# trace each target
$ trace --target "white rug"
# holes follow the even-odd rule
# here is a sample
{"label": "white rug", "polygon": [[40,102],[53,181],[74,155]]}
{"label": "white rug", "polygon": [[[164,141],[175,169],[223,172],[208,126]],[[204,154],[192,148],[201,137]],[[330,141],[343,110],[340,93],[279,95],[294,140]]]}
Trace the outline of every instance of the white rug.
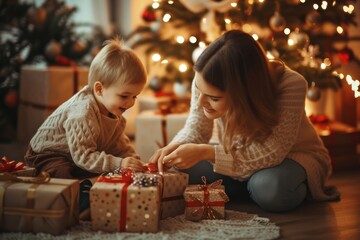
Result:
{"label": "white rug", "polygon": [[4,233],[0,234],[0,239],[5,240],[33,240],[38,239],[45,240],[49,239],[62,240],[113,240],[128,239],[135,240],[139,239],[154,240],[165,239],[163,240],[198,239],[216,240],[235,239],[254,239],[258,240],[265,239],[275,239],[280,237],[280,228],[273,223],[267,218],[258,217],[257,215],[230,210],[226,210],[226,220],[204,220],[200,222],[193,222],[185,220],[184,215],[166,219],[160,221],[160,231],[157,233],[145,233],[141,234],[133,233],[107,233],[98,231],[96,232],[91,230],[91,222],[81,222],[81,224],[70,229],[60,236],[55,236],[40,233],[36,234],[26,233]]}

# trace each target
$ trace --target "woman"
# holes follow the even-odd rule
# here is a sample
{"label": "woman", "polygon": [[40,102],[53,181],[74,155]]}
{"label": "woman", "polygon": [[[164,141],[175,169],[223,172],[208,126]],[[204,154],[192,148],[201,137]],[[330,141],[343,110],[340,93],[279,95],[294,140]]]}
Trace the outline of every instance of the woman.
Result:
{"label": "woman", "polygon": [[[251,198],[264,210],[278,212],[291,210],[300,205],[306,197],[321,201],[338,199],[339,195],[334,187],[326,187],[325,183],[332,171],[330,158],[327,150],[305,113],[304,106],[307,82],[301,75],[285,66],[282,62],[268,60],[261,45],[249,35],[237,30],[232,30],[225,33],[206,48],[194,65],[195,75],[192,86],[191,109],[184,128],[176,135],[169,145],[155,152],[149,162],[158,163],[159,171],[173,166],[178,169],[185,169],[190,175],[190,184],[195,183],[204,174],[210,182],[222,177],[227,193],[240,193],[242,185],[246,184]],[[219,145],[209,144],[214,122],[218,125],[219,133]]]}

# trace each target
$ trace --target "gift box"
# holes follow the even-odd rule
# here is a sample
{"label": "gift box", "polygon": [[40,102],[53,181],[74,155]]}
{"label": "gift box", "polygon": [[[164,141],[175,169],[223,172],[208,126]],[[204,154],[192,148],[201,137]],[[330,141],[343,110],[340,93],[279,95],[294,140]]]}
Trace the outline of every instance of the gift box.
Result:
{"label": "gift box", "polygon": [[23,169],[12,172],[10,173],[15,175],[17,176],[28,177],[34,177],[36,172],[36,169],[32,167],[25,166]]}
{"label": "gift box", "polygon": [[0,174],[0,211],[2,214],[0,220],[0,230],[3,232],[22,232],[45,233],[56,235],[63,233],[66,229],[79,223],[79,184],[78,180],[60,179],[52,178],[51,180],[47,173],[43,172],[42,174],[36,177],[18,177],[8,173]]}
{"label": "gift box", "polygon": [[185,219],[192,221],[199,221],[203,219],[221,219],[225,218],[225,204],[229,199],[225,192],[225,188],[222,184],[221,186],[222,180],[220,179],[212,183],[207,185],[205,177],[202,178],[204,184],[194,185],[190,185],[186,188],[184,193],[185,203]]}
{"label": "gift box", "polygon": [[167,145],[172,139],[180,129],[182,129],[184,125],[188,115],[188,113],[184,113],[162,114],[157,111],[144,111],[137,116],[135,124],[136,128],[135,133],[135,148],[141,159],[146,162],[154,153],[159,148]]}
{"label": "gift box", "polygon": [[174,94],[173,95],[153,96],[153,94],[147,94],[144,92],[140,98],[139,96],[139,102],[138,100],[139,107],[139,111],[140,113],[144,111],[155,110],[162,110],[166,112],[167,113],[179,113],[186,112],[189,110],[190,102],[190,97],[185,96],[183,97],[179,97]]}
{"label": "gift box", "polygon": [[88,83],[88,67],[64,67],[50,66],[52,67],[42,66],[24,65],[21,70],[19,97],[18,121],[17,132],[17,139],[22,142],[29,142],[32,137],[38,128],[49,115],[61,104],[67,100]]}
{"label": "gift box", "polygon": [[[90,190],[90,205],[92,224],[93,230],[99,230],[109,232],[157,232],[159,227],[160,205],[160,189],[158,185],[151,184],[148,186],[143,184],[149,182],[157,176],[153,174],[143,174],[139,173],[133,178],[132,174],[124,171],[120,177],[100,176]],[[144,179],[134,181],[134,179]]]}
{"label": "gift box", "polygon": [[172,171],[168,171],[163,173],[162,177],[163,179],[163,191],[161,201],[161,220],[170,217],[174,217],[183,214],[185,210],[185,203],[183,195],[186,187],[188,184],[188,174],[180,172]]}
{"label": "gift box", "polygon": [[320,136],[328,150],[332,161],[333,169],[338,170],[350,169],[359,165],[357,154],[357,146],[360,142],[360,130],[343,123],[335,121],[330,121],[323,123],[314,123],[314,127]]}

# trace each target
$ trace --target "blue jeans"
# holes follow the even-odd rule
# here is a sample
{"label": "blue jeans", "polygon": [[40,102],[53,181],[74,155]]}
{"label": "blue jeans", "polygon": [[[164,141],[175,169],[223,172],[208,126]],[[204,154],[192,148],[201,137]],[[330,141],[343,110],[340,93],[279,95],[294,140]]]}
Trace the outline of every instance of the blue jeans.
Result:
{"label": "blue jeans", "polygon": [[273,167],[260,170],[256,172],[246,181],[239,181],[227,176],[213,172],[213,167],[208,161],[202,161],[190,168],[181,171],[189,174],[189,184],[201,184],[201,176],[205,176],[208,184],[213,182],[219,179],[223,179],[223,185],[225,186],[225,190],[230,199],[231,200],[250,198],[262,208],[266,211],[277,212],[284,212],[295,208],[303,202],[307,194],[306,173],[303,167],[296,162],[290,159],[285,159],[280,165]]}

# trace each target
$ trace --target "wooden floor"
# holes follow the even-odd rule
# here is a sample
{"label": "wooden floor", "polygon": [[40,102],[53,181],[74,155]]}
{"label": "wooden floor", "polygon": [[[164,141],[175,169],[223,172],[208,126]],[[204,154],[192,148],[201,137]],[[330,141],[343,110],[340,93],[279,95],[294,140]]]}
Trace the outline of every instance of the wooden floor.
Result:
{"label": "wooden floor", "polygon": [[[302,239],[310,240],[314,239],[337,240],[356,240],[360,239],[360,168],[349,170],[336,171],[330,179],[329,183],[337,186],[341,194],[341,200],[337,202],[305,203],[299,208],[287,213],[276,214],[265,212],[259,208],[256,204],[248,201],[237,203],[228,203],[226,208],[254,214],[258,214],[261,217],[266,217],[277,224],[281,230],[281,239]],[[0,144],[0,154],[8,156],[12,160],[21,160],[27,146],[20,144]]]}
{"label": "wooden floor", "polygon": [[336,202],[306,202],[300,207],[288,213],[283,213],[277,214],[264,212],[258,207],[254,203],[246,202],[239,204],[229,204],[228,208],[245,212],[258,214],[259,216],[268,218],[279,226],[281,230],[281,239],[302,239],[310,240],[314,239],[339,240],[355,240],[360,239],[360,168],[353,170],[348,170],[335,173],[328,182],[337,186],[341,194],[341,200]]}

